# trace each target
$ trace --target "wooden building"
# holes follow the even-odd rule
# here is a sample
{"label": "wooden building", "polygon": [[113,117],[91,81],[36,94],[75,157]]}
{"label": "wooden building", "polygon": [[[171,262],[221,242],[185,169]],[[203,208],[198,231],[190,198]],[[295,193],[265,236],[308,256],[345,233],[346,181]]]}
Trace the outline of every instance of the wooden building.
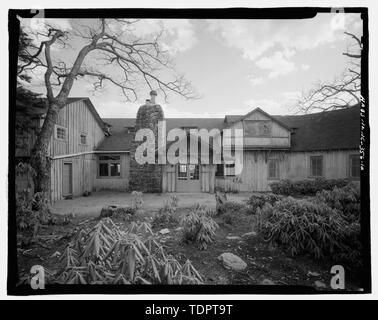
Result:
{"label": "wooden building", "polygon": [[[241,129],[243,133],[243,169],[240,175],[235,175],[233,164],[210,164],[185,163],[160,165],[161,174],[161,192],[212,192],[216,190],[233,191],[269,191],[269,183],[282,179],[348,178],[352,180],[359,180],[360,173],[359,150],[360,121],[359,106],[346,109],[305,115],[287,116],[272,116],[257,107],[246,115],[234,116],[226,116],[222,118],[166,118],[167,132],[173,128],[190,129],[220,129]],[[89,98],[70,98],[68,104],[60,112],[50,144],[49,153],[52,160],[51,175],[51,201],[73,196],[80,196],[87,192],[102,190],[129,191],[131,154],[130,148],[135,136],[135,119],[127,118],[101,119]],[[28,157],[30,150],[16,149],[16,157]],[[29,147],[33,145],[34,137],[28,134],[25,138]],[[42,113],[39,122],[43,121]]]}

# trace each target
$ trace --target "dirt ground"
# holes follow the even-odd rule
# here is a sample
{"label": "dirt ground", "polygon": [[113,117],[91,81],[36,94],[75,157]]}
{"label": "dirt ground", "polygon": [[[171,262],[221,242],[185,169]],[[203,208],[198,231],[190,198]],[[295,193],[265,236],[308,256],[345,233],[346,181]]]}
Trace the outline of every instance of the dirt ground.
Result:
{"label": "dirt ground", "polygon": [[[315,261],[308,256],[302,256],[292,257],[280,247],[268,243],[257,234],[244,236],[255,229],[255,215],[241,215],[228,224],[219,216],[214,217],[219,226],[216,232],[215,241],[208,246],[207,250],[199,250],[194,243],[183,243],[180,219],[196,202],[215,208],[215,199],[213,194],[177,194],[179,201],[179,207],[176,212],[177,216],[177,221],[168,225],[157,225],[153,226],[154,233],[167,252],[173,254],[180,263],[184,263],[188,258],[204,279],[206,284],[242,284],[255,285],[264,284],[307,286],[317,288],[317,290],[330,290],[331,270],[332,264],[324,261]],[[58,259],[53,257],[57,251],[63,252],[72,235],[84,224],[95,224],[102,207],[108,204],[123,205],[130,204],[131,195],[124,193],[113,193],[100,192],[91,196],[56,202],[53,211],[60,214],[75,213],[75,217],[69,224],[48,226],[43,229],[38,243],[24,243],[28,238],[28,234],[18,233],[18,257],[19,271],[21,275],[27,273],[32,265],[39,263],[50,270],[54,270]],[[151,222],[158,208],[162,207],[166,195],[148,194],[143,194],[143,211],[133,216],[133,220]],[[242,271],[233,271],[225,268],[217,258],[221,253],[229,252],[238,256],[247,263],[247,268]],[[346,288],[350,290],[358,290],[358,279],[349,275],[347,270],[346,283]],[[249,194],[233,194],[228,196],[228,200],[242,201],[247,198]],[[158,231],[165,228],[169,229],[168,234],[162,234]],[[51,240],[51,236],[58,236],[58,240]],[[320,282],[320,287],[315,284]]]}
{"label": "dirt ground", "polygon": [[[77,216],[82,217],[94,217],[100,214],[102,207],[109,205],[125,206],[131,204],[131,193],[121,192],[108,192],[105,191],[93,193],[87,197],[76,197],[71,200],[61,200],[54,203],[53,209],[53,213],[58,214],[68,214],[73,213]],[[179,199],[179,208],[185,208],[190,207],[196,203],[204,205],[214,209],[216,204],[214,194],[204,193],[174,193]],[[147,211],[155,211],[162,206],[167,194],[143,194],[143,209]],[[240,193],[236,194],[231,194],[227,195],[229,200],[241,201],[248,198],[249,194],[247,193]]]}

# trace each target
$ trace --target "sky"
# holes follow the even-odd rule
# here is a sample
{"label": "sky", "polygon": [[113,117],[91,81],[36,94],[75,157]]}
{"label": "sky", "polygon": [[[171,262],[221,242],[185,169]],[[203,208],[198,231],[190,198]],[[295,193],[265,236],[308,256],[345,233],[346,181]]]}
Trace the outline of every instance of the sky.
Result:
{"label": "sky", "polygon": [[[346,14],[342,16],[330,13],[322,13],[311,19],[299,20],[176,20],[142,20],[135,25],[134,34],[141,37],[152,35],[157,30],[157,26],[165,25],[166,34],[162,41],[174,61],[176,70],[190,80],[200,98],[193,100],[187,100],[173,93],[168,95],[168,102],[164,101],[163,95],[158,91],[157,102],[162,105],[166,117],[223,117],[227,114],[245,114],[257,107],[273,115],[284,114],[292,114],[296,112],[295,103],[302,93],[307,91],[319,81],[330,81],[342,73],[348,63],[348,58],[342,55],[353,42],[343,31],[347,31],[360,36],[362,32],[362,21],[358,14]],[[138,87],[138,101],[127,103],[120,89],[108,84],[103,90],[94,93],[88,80],[78,79],[70,92],[70,97],[89,96],[102,118],[134,118],[139,107],[149,96],[150,89],[146,86]],[[52,53],[62,58],[73,59],[81,47],[85,44],[82,39],[76,40],[66,48],[53,48]],[[52,22],[69,32],[75,27],[93,23],[91,20],[56,19]],[[44,87],[40,85],[43,70],[35,70],[35,80],[31,85],[34,91],[44,93]],[[24,23],[28,28],[40,29],[40,24],[25,19]],[[35,42],[42,40],[36,37]]]}

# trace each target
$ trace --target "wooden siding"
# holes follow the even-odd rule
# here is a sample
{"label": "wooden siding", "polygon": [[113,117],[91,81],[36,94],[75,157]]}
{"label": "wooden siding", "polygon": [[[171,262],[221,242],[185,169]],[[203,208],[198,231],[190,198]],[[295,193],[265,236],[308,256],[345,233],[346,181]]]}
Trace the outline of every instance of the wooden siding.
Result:
{"label": "wooden siding", "polygon": [[[122,153],[124,154],[120,154],[121,164],[121,172],[119,177],[112,177],[100,178],[98,175],[98,159],[97,161],[99,155],[96,155],[95,167],[92,170],[92,177],[94,177],[94,191],[105,190],[109,190],[128,191],[129,185],[130,160],[130,155],[126,153]],[[100,155],[105,155],[104,153]]]}
{"label": "wooden siding", "polygon": [[[51,138],[49,152],[51,156],[57,156],[95,150],[104,137],[104,134],[102,129],[87,106],[86,101],[82,100],[73,103],[61,109],[58,115],[57,124],[58,125],[66,128],[66,138],[64,142],[55,138],[55,131]],[[86,138],[87,140],[85,145],[81,144],[80,138],[81,134],[86,134]]]}
{"label": "wooden siding", "polygon": [[[55,134],[55,129],[50,141],[49,150],[50,157],[69,155],[85,152],[89,152],[94,151],[104,138],[103,130],[89,109],[85,101],[82,100],[74,102],[60,110],[56,124],[66,128],[66,137],[65,141],[57,140]],[[73,176],[72,180],[73,196],[82,196],[85,191],[90,192],[94,190],[94,179],[97,166],[96,159],[94,154],[86,154],[52,160],[51,173],[51,200],[55,201],[63,198],[63,163],[72,163]],[[86,134],[86,145],[81,144],[80,134]]]}
{"label": "wooden siding", "polygon": [[164,165],[162,168],[162,192],[175,192],[176,190],[176,166],[174,165]]}
{"label": "wooden siding", "polygon": [[323,156],[323,177],[327,179],[349,178],[349,155],[354,154],[359,154],[359,150],[348,150],[346,151],[333,151],[311,152],[295,152],[273,151],[245,151],[243,159],[243,170],[240,176],[241,182],[233,177],[215,178],[215,187],[220,190],[229,191],[270,191],[269,183],[278,180],[268,180],[268,167],[267,162],[269,158],[278,160],[278,179],[285,179],[299,180],[304,179],[311,179],[310,174],[310,156]]}
{"label": "wooden siding", "polygon": [[[243,129],[243,138],[244,148],[290,148],[290,131],[277,122],[266,116],[258,110],[251,114],[246,118],[231,125],[230,128],[235,129]],[[257,122],[260,121],[269,121],[271,129],[269,136],[251,136],[246,132],[245,127],[247,122]]]}
{"label": "wooden siding", "polygon": [[[199,176],[200,182],[201,192],[208,192],[213,193],[215,184],[215,175],[216,165],[200,165],[200,178]],[[162,192],[177,192],[177,166],[173,165],[164,165],[162,168]]]}
{"label": "wooden siding", "polygon": [[93,179],[90,177],[92,176],[89,172],[88,167],[90,168],[93,164],[91,163],[95,162],[94,155],[88,154],[89,155],[84,155],[59,159],[52,161],[51,172],[51,200],[54,201],[59,200],[63,198],[63,169],[64,163],[72,163],[72,196],[82,196],[85,191],[89,192],[93,191]]}
{"label": "wooden siding", "polygon": [[201,172],[200,176],[201,182],[201,191],[204,192],[214,193],[215,177],[215,172],[216,166],[214,165],[201,165],[200,168]]}

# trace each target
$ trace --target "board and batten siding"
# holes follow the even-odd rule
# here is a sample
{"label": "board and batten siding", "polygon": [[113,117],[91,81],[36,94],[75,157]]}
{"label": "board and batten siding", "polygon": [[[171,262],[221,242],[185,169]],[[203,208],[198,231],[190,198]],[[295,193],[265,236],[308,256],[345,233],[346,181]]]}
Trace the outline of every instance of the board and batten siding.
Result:
{"label": "board and batten siding", "polygon": [[[99,172],[98,156],[103,154],[96,154],[96,159],[94,162],[95,167],[92,174],[94,178],[94,191],[107,190],[128,191],[129,187],[130,160],[130,153],[117,153],[117,155],[120,155],[121,166],[120,171],[120,177],[99,177]],[[111,152],[108,153],[111,154]]]}
{"label": "board and batten siding", "polygon": [[[95,150],[104,137],[103,130],[89,109],[86,102],[83,99],[72,103],[66,106],[59,111],[58,117],[56,125],[66,128],[66,138],[64,142],[55,138],[55,127],[54,129],[54,133],[51,138],[49,149],[49,154],[52,156],[57,156]],[[85,134],[87,139],[86,144],[80,144],[80,138],[81,134]]]}
{"label": "board and batten siding", "polygon": [[[283,179],[290,179],[294,180],[311,179],[310,174],[310,156],[323,156],[323,177],[327,179],[336,179],[349,178],[349,156],[353,154],[359,154],[359,150],[341,150],[339,151],[300,152],[270,151],[244,151],[243,162],[243,170],[240,176],[234,177],[226,177],[222,178],[216,177],[215,182],[216,189],[230,192],[237,191],[270,191],[269,183]],[[273,180],[268,179],[268,159],[278,159],[278,180]]]}
{"label": "board and batten siding", "polygon": [[[200,191],[202,192],[213,193],[215,185],[215,174],[216,166],[211,164],[206,165],[200,165],[199,168]],[[173,165],[169,164],[162,166],[162,192],[177,192],[177,165]]]}
{"label": "board and batten siding", "polygon": [[[66,128],[66,138],[63,142],[55,138],[55,127],[50,143],[48,151],[51,157],[77,154],[83,152],[90,152],[95,150],[105,137],[102,128],[90,110],[85,100],[81,100],[72,103],[66,106],[59,111],[57,122],[56,124]],[[94,188],[94,173],[96,169],[96,159],[94,154],[85,154],[55,159],[53,159],[51,165],[51,200],[55,201],[63,198],[63,169],[64,163],[72,163],[72,196],[81,196],[85,192],[91,192]],[[86,144],[81,144],[81,134],[86,134]]]}
{"label": "board and batten siding", "polygon": [[[234,123],[229,126],[230,129],[238,129],[243,130],[243,140],[244,148],[280,148],[285,149],[290,147],[290,131],[279,123],[273,120],[258,110],[256,110],[248,116],[240,121]],[[265,122],[269,123],[270,131],[268,135],[264,136],[259,135],[251,136],[246,129],[247,124],[257,124],[260,122]]]}

